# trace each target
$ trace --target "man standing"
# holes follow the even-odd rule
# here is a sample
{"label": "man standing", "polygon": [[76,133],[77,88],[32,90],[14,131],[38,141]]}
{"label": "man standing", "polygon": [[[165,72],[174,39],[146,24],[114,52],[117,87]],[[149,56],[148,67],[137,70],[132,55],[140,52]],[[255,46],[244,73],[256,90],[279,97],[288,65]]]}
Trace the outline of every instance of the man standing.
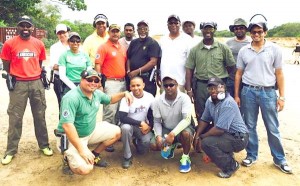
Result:
{"label": "man standing", "polygon": [[168,159],[173,158],[177,143],[181,143],[183,150],[183,154],[180,161],[179,171],[183,173],[188,173],[191,169],[191,162],[189,154],[194,133],[194,130],[191,124],[192,110],[192,104],[189,98],[186,94],[179,91],[178,87],[178,83],[176,79],[169,75],[162,79],[163,86],[165,91],[154,101],[152,106],[154,119],[154,130],[155,136],[151,140],[151,150],[162,150],[162,154],[163,158]]}
{"label": "man standing", "polygon": [[153,135],[151,131],[153,126],[153,118],[151,105],[154,100],[154,96],[144,90],[145,85],[142,78],[137,76],[130,79],[130,87],[131,93],[134,98],[133,102],[129,107],[124,98],[121,101],[120,105],[119,114],[121,123],[122,140],[123,144],[124,158],[122,163],[122,167],[126,169],[130,167],[132,163],[132,156],[130,144],[132,140],[136,148],[138,154],[145,154],[149,149],[150,141]]}
{"label": "man standing", "polygon": [[133,24],[131,23],[126,23],[124,26],[124,34],[125,36],[119,39],[119,43],[127,50],[132,40],[135,39],[135,28]]}
{"label": "man standing", "polygon": [[[111,24],[109,28],[109,40],[98,48],[96,56],[95,65],[95,70],[99,73],[101,73],[106,80],[102,86],[104,87],[104,92],[109,95],[112,95],[119,92],[126,90],[125,75],[126,72],[125,67],[127,58],[126,55],[126,50],[118,41],[120,37],[120,26],[115,24]],[[110,105],[103,105],[103,120],[113,124],[118,124],[118,119],[116,115],[117,109],[118,111],[119,104],[114,104]],[[114,147],[110,147],[106,150],[110,152],[114,151]]]}
{"label": "man standing", "polygon": [[191,36],[192,38],[191,47],[193,47],[200,43],[202,39],[203,38],[197,35],[195,35],[195,29],[196,25],[194,21],[190,21],[188,20],[183,22],[182,27],[183,30],[186,34]]}
{"label": "man standing", "polygon": [[[242,161],[242,165],[249,167],[258,160],[258,137],[256,129],[257,127],[257,119],[260,107],[261,114],[267,131],[268,141],[275,166],[279,167],[284,173],[292,173],[292,169],[288,166],[285,155],[281,142],[279,128],[278,111],[283,110],[285,101],[284,78],[282,67],[282,53],[279,46],[271,42],[264,40],[267,33],[267,26],[265,22],[249,23],[248,30],[252,39],[252,42],[240,50],[237,61],[237,70],[235,80],[235,100],[241,107],[242,112],[244,115],[244,119],[249,131],[249,142],[246,149],[247,153],[247,157]],[[276,96],[275,85],[277,83],[279,91],[279,97]],[[239,87],[242,80],[243,87],[239,95]]]}
{"label": "man standing", "polygon": [[[247,31],[247,25],[246,21],[240,18],[238,18],[234,20],[234,24],[229,26],[229,30],[234,33],[235,37],[229,39],[226,43],[226,44],[231,50],[235,61],[237,61],[237,58],[239,50],[244,46],[250,43],[251,42],[251,38],[250,37],[246,35]],[[234,97],[234,81],[236,69],[235,67],[234,70],[230,73],[226,83],[226,87],[231,96]]]}
{"label": "man standing", "polygon": [[10,100],[7,112],[9,116],[9,123],[7,145],[7,149],[1,163],[5,165],[10,163],[12,159],[17,152],[18,148],[18,144],[20,140],[22,132],[22,121],[28,98],[29,98],[32,112],[35,130],[35,134],[38,142],[38,146],[45,155],[50,156],[54,153],[49,146],[48,134],[46,125],[45,116],[46,104],[44,87],[41,80],[42,61],[46,59],[46,51],[43,43],[39,40],[31,36],[31,34],[34,29],[32,21],[28,16],[23,16],[19,18],[17,27],[19,35],[5,42],[2,51],[1,56],[4,65],[4,69],[13,77],[14,85],[14,89],[9,91]]}
{"label": "man standing", "polygon": [[185,73],[186,75],[185,65],[190,51],[191,41],[191,37],[184,33],[180,32],[181,24],[180,18],[176,15],[170,15],[168,18],[167,23],[169,34],[164,36],[160,39],[160,44],[162,52],[161,62],[158,65],[158,69],[160,69],[160,73],[157,74],[159,75],[158,82],[160,86],[161,82],[160,77],[164,77],[168,74],[172,74],[176,77],[179,88],[182,92],[185,92],[184,86],[185,84]]}
{"label": "man standing", "polygon": [[93,27],[97,29],[91,34],[91,35],[86,38],[83,44],[83,50],[87,53],[90,58],[93,68],[95,65],[95,61],[97,49],[99,48],[99,46],[107,41],[109,37],[108,33],[106,31],[107,27],[109,27],[108,18],[103,14],[97,14],[94,19],[93,22]]}
{"label": "man standing", "polygon": [[209,78],[213,77],[217,77],[221,78],[225,83],[228,76],[234,68],[235,62],[232,53],[229,48],[225,45],[215,40],[214,39],[214,34],[217,28],[217,24],[214,22],[204,22],[200,24],[200,28],[203,36],[202,42],[192,49],[188,58],[186,66],[186,83],[185,87],[188,95],[189,95],[195,106],[196,115],[199,123],[203,112],[206,100],[209,96],[207,89],[207,83]]}
{"label": "man standing", "polygon": [[[127,73],[130,79],[136,76],[140,76],[143,78],[145,85],[145,90],[155,96],[157,88],[154,76],[154,69],[157,63],[157,62],[161,55],[161,49],[157,41],[149,36],[149,27],[147,21],[141,20],[137,25],[138,36],[140,37],[132,41],[127,51]],[[152,73],[152,78],[151,76]]]}
{"label": "man standing", "polygon": [[[93,165],[101,167],[105,167],[108,165],[106,161],[100,157],[100,153],[108,146],[116,142],[121,136],[121,132],[119,127],[109,123],[106,121],[96,123],[96,119],[97,113],[101,104],[113,104],[119,101],[124,97],[129,105],[132,103],[132,96],[127,91],[114,94],[115,95],[110,96],[97,89],[99,87],[100,79],[98,73],[94,70],[84,70],[81,75],[80,85],[70,91],[63,97],[62,102],[60,115],[60,121],[57,130],[61,133],[65,133],[69,141],[68,149],[64,153],[64,160],[67,161],[71,171],[77,174],[88,174],[93,169]],[[97,144],[96,148],[92,151],[89,150],[88,145],[90,144]],[[59,137],[56,142],[58,147],[62,145]]]}
{"label": "man standing", "polygon": [[[226,93],[226,88],[224,83],[221,79],[216,77],[213,77],[208,80],[207,86],[210,96],[205,105],[205,109],[200,121],[194,140],[195,147],[202,148],[204,151],[221,170],[218,175],[219,177],[224,178],[229,178],[239,167],[239,163],[234,159],[233,154],[234,152],[238,152],[244,149],[247,145],[249,136],[247,128],[243,120],[238,107],[235,101],[230,95]],[[211,122],[215,123],[213,127],[208,127]],[[207,128],[211,128],[209,130],[205,131]]]}

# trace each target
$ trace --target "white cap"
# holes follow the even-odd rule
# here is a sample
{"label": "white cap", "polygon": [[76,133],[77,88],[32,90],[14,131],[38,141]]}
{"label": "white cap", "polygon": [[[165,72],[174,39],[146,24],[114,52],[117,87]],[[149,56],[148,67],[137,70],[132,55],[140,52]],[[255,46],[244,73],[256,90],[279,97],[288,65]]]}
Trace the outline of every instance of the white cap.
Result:
{"label": "white cap", "polygon": [[60,31],[64,31],[67,32],[68,30],[67,26],[64,24],[59,24],[57,25],[55,30],[56,34]]}

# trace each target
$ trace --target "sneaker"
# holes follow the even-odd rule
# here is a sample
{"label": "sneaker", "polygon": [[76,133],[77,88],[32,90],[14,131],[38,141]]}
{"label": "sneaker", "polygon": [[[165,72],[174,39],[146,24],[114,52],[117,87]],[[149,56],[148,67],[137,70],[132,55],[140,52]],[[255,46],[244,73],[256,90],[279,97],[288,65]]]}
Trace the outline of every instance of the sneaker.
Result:
{"label": "sneaker", "polygon": [[248,167],[252,166],[252,164],[256,163],[256,160],[254,160],[248,157],[245,158],[247,159],[242,160],[242,163],[241,164],[246,167]]}
{"label": "sneaker", "polygon": [[53,154],[53,150],[49,147],[47,147],[40,150],[42,151],[44,155],[48,156],[52,156]]}
{"label": "sneaker", "polygon": [[240,166],[238,162],[236,160],[236,163],[235,161],[236,165],[234,169],[230,171],[226,172],[222,171],[218,173],[218,176],[221,178],[229,178],[238,170]]}
{"label": "sneaker", "polygon": [[277,167],[283,172],[287,174],[292,174],[292,170],[291,167],[289,167],[287,163],[278,164],[274,163],[275,166]]}
{"label": "sneaker", "polygon": [[2,158],[1,162],[4,166],[5,165],[9,164],[12,160],[14,156],[12,155],[6,155]]}
{"label": "sneaker", "polygon": [[132,158],[133,160],[132,156],[129,158],[124,158],[122,164],[122,166],[124,169],[128,169],[132,164]]}
{"label": "sneaker", "polygon": [[174,158],[174,152],[176,148],[177,144],[173,144],[170,146],[165,146],[161,151],[161,156],[165,159],[169,159]]}
{"label": "sneaker", "polygon": [[187,157],[182,157],[180,161],[180,165],[179,170],[181,173],[186,173],[190,171],[191,169],[191,161],[189,156]]}
{"label": "sneaker", "polygon": [[99,156],[101,155],[97,156],[94,158],[94,165],[100,167],[107,167],[108,165],[108,164],[104,159]]}
{"label": "sneaker", "polygon": [[113,146],[112,145],[107,147],[106,147],[105,151],[110,152],[114,152],[115,150]]}
{"label": "sneaker", "polygon": [[74,174],[70,167],[69,166],[67,158],[63,158],[62,160],[63,164],[62,168],[63,174],[68,175],[73,175]]}

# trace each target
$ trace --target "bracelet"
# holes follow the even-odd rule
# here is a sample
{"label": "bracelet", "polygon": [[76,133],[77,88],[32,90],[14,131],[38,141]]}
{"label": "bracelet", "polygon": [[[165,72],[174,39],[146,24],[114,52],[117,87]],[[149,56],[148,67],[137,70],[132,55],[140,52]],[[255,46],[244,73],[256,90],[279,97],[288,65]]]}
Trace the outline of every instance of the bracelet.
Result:
{"label": "bracelet", "polygon": [[285,97],[279,97],[278,99],[284,102],[285,101]]}
{"label": "bracelet", "polygon": [[139,74],[141,77],[141,68],[139,68]]}

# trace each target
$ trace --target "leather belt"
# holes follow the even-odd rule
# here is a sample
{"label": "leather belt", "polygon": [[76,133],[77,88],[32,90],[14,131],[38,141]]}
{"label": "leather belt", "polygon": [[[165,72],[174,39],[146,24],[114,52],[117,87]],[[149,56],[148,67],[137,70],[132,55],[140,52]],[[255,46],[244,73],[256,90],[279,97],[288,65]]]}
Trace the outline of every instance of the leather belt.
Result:
{"label": "leather belt", "polygon": [[121,82],[126,80],[123,78],[106,78],[106,80],[120,81]]}
{"label": "leather belt", "polygon": [[265,89],[266,90],[271,89],[275,89],[275,86],[255,86],[242,83],[242,85],[248,87],[253,88],[259,90]]}

